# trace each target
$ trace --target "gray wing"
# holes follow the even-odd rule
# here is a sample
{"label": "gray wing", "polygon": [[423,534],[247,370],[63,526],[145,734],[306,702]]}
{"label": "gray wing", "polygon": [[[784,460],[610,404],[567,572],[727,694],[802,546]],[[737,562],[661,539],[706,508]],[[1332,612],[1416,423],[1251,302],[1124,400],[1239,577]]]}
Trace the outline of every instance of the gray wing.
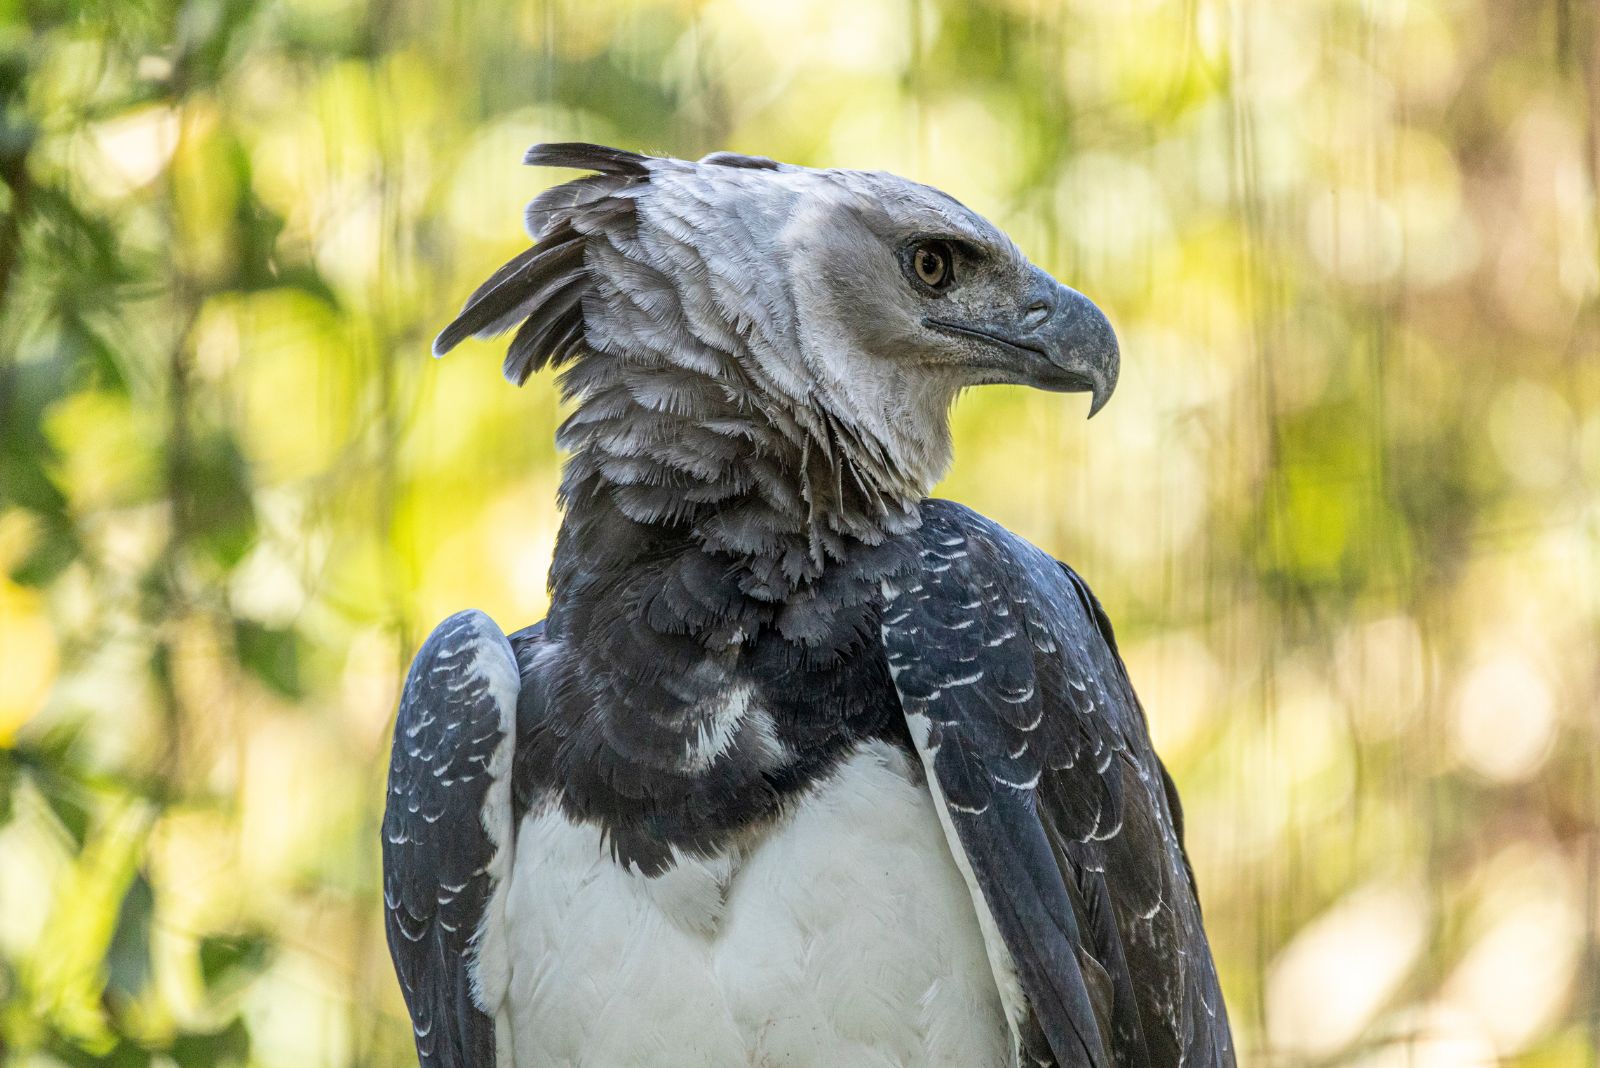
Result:
{"label": "gray wing", "polygon": [[382,842],[387,941],[412,1021],[419,1061],[423,1068],[494,1068],[497,1058],[493,1005],[480,966],[501,937],[486,920],[497,884],[508,870],[511,848],[510,767],[519,681],[518,663],[504,633],[482,612],[466,611],[449,618],[431,633],[411,665],[400,702],[392,751]]}
{"label": "gray wing", "polygon": [[1037,1064],[1111,1066],[1232,1065],[1234,1056],[1225,1010],[1181,840],[1178,814],[1102,610],[1077,575],[1028,543],[961,506],[934,500],[924,505],[920,572],[886,589],[884,637],[891,673],[957,850],[968,860],[977,907],[988,910],[1025,998],[1025,1006],[1008,1006],[1022,1053]]}

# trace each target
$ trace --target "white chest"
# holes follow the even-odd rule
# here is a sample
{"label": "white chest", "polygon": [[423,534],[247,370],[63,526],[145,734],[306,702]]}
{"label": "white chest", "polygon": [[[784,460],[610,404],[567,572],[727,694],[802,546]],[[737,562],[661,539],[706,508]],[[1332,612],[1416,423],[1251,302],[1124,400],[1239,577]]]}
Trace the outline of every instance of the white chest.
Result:
{"label": "white chest", "polygon": [[506,949],[510,967],[500,1017],[513,1042],[516,1068],[715,1068],[745,1066],[812,1068],[996,1068],[1009,1063],[1010,1039],[969,893],[951,857],[930,796],[902,752],[884,743],[865,744],[830,778],[793,806],[793,811],[735,855],[703,861],[686,858],[667,874],[651,880],[616,866],[594,827],[573,824],[556,810],[530,811],[518,831],[513,873],[505,898]]}

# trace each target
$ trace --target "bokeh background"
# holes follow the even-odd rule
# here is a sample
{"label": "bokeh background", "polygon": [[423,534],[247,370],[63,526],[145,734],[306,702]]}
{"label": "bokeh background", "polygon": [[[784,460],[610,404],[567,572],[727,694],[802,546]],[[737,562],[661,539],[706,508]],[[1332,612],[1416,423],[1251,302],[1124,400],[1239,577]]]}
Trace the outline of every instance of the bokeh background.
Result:
{"label": "bokeh background", "polygon": [[542,616],[553,532],[558,404],[548,378],[511,389],[489,344],[431,361],[427,343],[477,281],[522,246],[520,205],[561,174],[519,168],[520,151],[541,139],[588,139],[690,157],[725,147],[808,164],[890,169],[941,186],[1001,224],[1042,264],[1104,305],[1124,339],[1124,376],[1116,401],[1091,425],[1082,400],[991,388],[959,404],[957,462],[943,489],[1075,563],[1105,600],[1189,811],[1189,845],[1247,1065],[1593,1065],[1600,1021],[1596,929],[1600,919],[1600,329],[1596,218],[1597,22],[1584,0],[1007,0],[832,0],[807,4],[728,0],[186,0],[0,0],[0,1060],[18,1065],[396,1065],[412,1055],[380,928],[377,831],[393,704],[407,658],[436,620],[472,605],[514,629]]}

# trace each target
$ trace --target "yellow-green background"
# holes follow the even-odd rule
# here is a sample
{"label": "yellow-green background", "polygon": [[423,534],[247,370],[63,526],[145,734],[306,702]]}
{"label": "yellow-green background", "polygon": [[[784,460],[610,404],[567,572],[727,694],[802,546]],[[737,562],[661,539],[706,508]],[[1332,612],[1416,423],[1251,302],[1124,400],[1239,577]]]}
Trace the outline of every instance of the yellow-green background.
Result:
{"label": "yellow-green background", "polygon": [[557,403],[548,377],[511,389],[489,344],[430,361],[427,342],[475,283],[522,245],[519,206],[559,175],[516,165],[531,142],[582,138],[689,157],[725,147],[810,164],[890,169],[940,186],[996,221],[1040,263],[1103,304],[1124,342],[1122,386],[1105,415],[1086,425],[1084,400],[991,388],[959,403],[956,464],[943,489],[1072,561],[1105,600],[1183,796],[1206,915],[1246,1064],[1390,1066],[1593,1064],[1600,769],[1600,366],[1596,214],[1597,20],[1586,0],[1204,0],[697,2],[0,0],[0,1060],[26,1065],[392,1065],[407,1061],[410,1036],[382,942],[376,831],[396,684],[419,639],[446,613],[476,605],[511,630],[542,616],[555,513]]}

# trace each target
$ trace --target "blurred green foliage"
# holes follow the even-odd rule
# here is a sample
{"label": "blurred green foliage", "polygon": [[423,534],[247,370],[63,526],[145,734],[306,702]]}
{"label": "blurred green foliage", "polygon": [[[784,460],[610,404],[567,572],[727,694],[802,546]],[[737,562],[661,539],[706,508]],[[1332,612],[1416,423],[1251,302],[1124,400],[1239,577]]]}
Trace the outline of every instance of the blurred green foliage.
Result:
{"label": "blurred green foliage", "polygon": [[520,246],[519,206],[560,174],[519,170],[518,154],[536,140],[584,138],[689,157],[724,147],[810,164],[888,168],[941,186],[1000,223],[1041,263],[1106,306],[1124,339],[1125,369],[1116,403],[1089,427],[1076,400],[995,389],[957,408],[958,460],[945,489],[1078,565],[1112,610],[1161,748],[1186,795],[1192,850],[1237,1029],[1251,1064],[1594,1064],[1600,808],[1600,363],[1595,185],[1600,64],[1593,7],[1570,0],[1186,0],[1182,2],[615,0],[371,0],[12,0],[0,3],[0,1055],[8,1064],[389,1065],[407,1061],[410,1038],[382,945],[376,834],[392,704],[409,653],[435,621],[463,606],[487,608],[508,630],[539,618],[555,523],[554,391],[548,380],[511,390],[486,345],[432,363],[426,341],[475,283]]}

